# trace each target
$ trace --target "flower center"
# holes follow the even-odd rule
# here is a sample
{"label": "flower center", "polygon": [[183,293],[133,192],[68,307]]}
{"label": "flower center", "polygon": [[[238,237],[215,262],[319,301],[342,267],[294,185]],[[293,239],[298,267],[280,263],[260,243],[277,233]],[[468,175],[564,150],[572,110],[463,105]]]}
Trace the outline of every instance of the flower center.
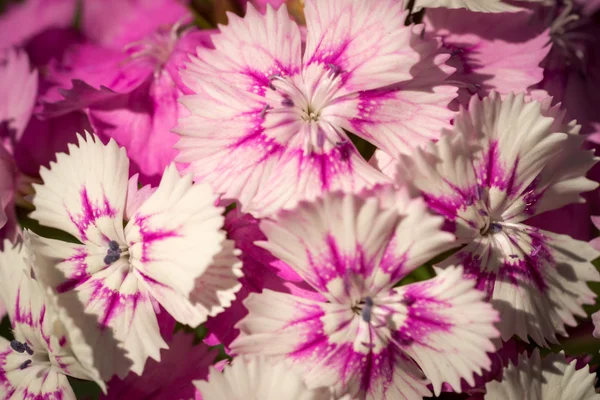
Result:
{"label": "flower center", "polygon": [[120,248],[118,241],[111,240],[109,243],[109,247],[103,261],[107,265],[112,264],[117,261],[123,256],[128,255],[128,251]]}
{"label": "flower center", "polygon": [[[12,340],[10,343],[11,348],[16,352],[19,353],[26,353],[30,356],[34,356],[34,351],[30,348],[28,344],[25,342],[22,343],[16,340]],[[18,367],[22,370],[28,367],[32,363],[32,359],[27,359]]]}
{"label": "flower center", "polygon": [[488,221],[484,227],[480,230],[480,234],[483,236],[487,236],[489,234],[494,234],[498,233],[502,231],[502,226],[499,222]]}
{"label": "flower center", "polygon": [[[310,64],[299,74],[292,76],[284,76],[280,74],[269,75],[269,90],[265,94],[266,103],[259,116],[264,119],[269,115],[270,122],[274,126],[280,126],[284,124],[294,124],[299,122],[305,125],[299,129],[304,133],[305,152],[322,150],[327,151],[346,138],[342,129],[331,121],[329,106],[335,103],[339,90],[342,85],[341,72],[340,68],[334,65]],[[294,129],[298,129],[298,125]]]}

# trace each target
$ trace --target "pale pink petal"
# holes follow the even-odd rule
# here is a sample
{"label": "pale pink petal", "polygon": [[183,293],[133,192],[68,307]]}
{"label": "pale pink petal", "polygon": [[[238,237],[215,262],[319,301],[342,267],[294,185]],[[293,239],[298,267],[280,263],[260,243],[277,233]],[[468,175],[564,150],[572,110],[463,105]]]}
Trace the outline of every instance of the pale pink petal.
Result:
{"label": "pale pink petal", "polygon": [[488,298],[500,312],[501,322],[499,326],[504,341],[515,335],[527,342],[529,336],[539,345],[548,346],[547,342],[557,343],[556,334],[566,335],[565,326],[576,326],[578,323],[574,316],[583,317],[587,316],[582,305],[594,304],[596,296],[586,283],[600,281],[600,275],[591,262],[600,255],[585,242],[580,242],[563,235],[559,235],[522,225],[511,228],[505,228],[499,232],[476,239],[439,265],[441,267],[459,264],[465,265],[465,274],[476,282],[477,288],[486,291]]}
{"label": "pale pink petal", "polygon": [[4,33],[0,39],[0,50],[15,45],[21,45],[25,41],[48,28],[57,27],[67,27],[73,23],[77,4],[77,0],[27,0],[21,3],[12,4],[0,18],[0,31]]}
{"label": "pale pink petal", "polygon": [[0,51],[0,125],[6,124],[5,128],[0,128],[1,138],[2,143],[7,145],[11,150],[21,137],[32,114],[36,98],[38,86],[38,74],[37,70],[32,70],[26,52],[10,48],[5,51]]}
{"label": "pale pink petal", "polygon": [[344,128],[362,137],[395,158],[401,153],[411,153],[414,148],[419,147],[439,138],[441,130],[449,127],[454,114],[447,106],[455,99],[458,88],[443,84],[444,80],[455,70],[444,64],[449,55],[439,54],[440,44],[428,34],[421,36],[424,26],[417,26],[413,28],[410,44],[410,48],[419,55],[419,61],[410,68],[411,78],[389,86],[362,92],[335,105],[347,120],[340,123]]}
{"label": "pale pink petal", "polygon": [[141,377],[131,373],[122,380],[115,377],[108,384],[108,393],[101,399],[145,399],[158,398],[166,400],[194,399],[195,388],[192,381],[200,379],[204,379],[208,376],[209,368],[217,355],[217,349],[209,349],[205,344],[194,344],[195,336],[179,331],[173,335],[172,339],[169,343],[169,350],[163,349],[161,353],[160,362],[149,360]]}
{"label": "pale pink petal", "polygon": [[44,182],[43,185],[34,185],[36,192],[34,199],[35,210],[30,216],[44,225],[63,230],[71,234],[82,241],[105,247],[110,239],[124,242],[122,226],[127,189],[129,161],[123,148],[119,148],[115,142],[111,140],[106,146],[86,133],[87,140],[79,135],[79,146],[69,145],[69,154],[62,153],[57,155],[57,163],[51,163],[50,169],[42,168],[40,174]]}
{"label": "pale pink petal", "polygon": [[392,314],[392,318],[400,328],[394,335],[403,349],[421,368],[432,384],[436,395],[440,394],[443,383],[447,381],[456,392],[461,392],[461,378],[472,386],[475,382],[473,373],[480,374],[491,366],[491,361],[486,353],[493,352],[496,348],[490,339],[499,337],[499,333],[493,323],[499,321],[498,314],[490,305],[483,302],[484,293],[473,289],[474,283],[464,279],[462,267],[445,270],[436,277],[429,280],[393,289],[389,294],[378,296],[375,301],[383,307],[397,308],[399,303],[407,306],[402,313],[405,320],[401,322],[401,317]]}
{"label": "pale pink petal", "polygon": [[[457,8],[464,8],[472,11],[493,13],[514,12],[522,11],[522,9],[506,3],[504,0],[417,0],[415,6],[415,11],[419,11],[422,7],[435,8],[439,7],[452,9]],[[537,0],[529,0],[533,2]]]}
{"label": "pale pink petal", "polygon": [[185,0],[129,0],[125,1],[119,0],[83,0],[82,30],[86,36],[95,42],[105,46],[120,50],[126,45],[143,37],[155,31],[158,27],[173,24],[185,18],[191,19],[191,13]]}
{"label": "pale pink petal", "polygon": [[126,221],[130,220],[140,207],[156,190],[156,188],[154,188],[150,185],[146,185],[142,187],[138,187],[138,179],[139,175],[137,174],[129,179],[126,202],[125,212],[124,217]]}
{"label": "pale pink petal", "polygon": [[[4,147],[0,145],[0,229],[2,229],[12,217],[11,214],[14,214],[14,198],[18,182],[18,170],[12,157]],[[12,227],[8,226],[3,231],[12,230]]]}
{"label": "pale pink petal", "polygon": [[412,49],[410,45],[413,34],[410,27],[403,25],[407,14],[401,1],[394,0],[364,1],[334,0],[330,1],[306,0],[304,9],[307,26],[307,36],[304,54],[304,65],[318,63],[335,67],[340,70],[341,77],[344,84],[340,94],[344,94],[379,88],[412,78],[411,69],[420,59],[420,54]]}
{"label": "pale pink petal", "polygon": [[525,92],[531,86],[541,81],[543,77],[543,68],[539,65],[549,52],[551,39],[548,30],[540,33],[535,24],[531,24],[531,17],[530,13],[504,14],[475,13],[464,10],[431,9],[427,11],[424,22],[430,32],[441,38],[443,50],[451,55],[447,63],[457,69],[450,79],[460,82],[466,86],[459,91],[461,104],[466,106],[472,94],[486,95],[492,90],[505,94],[512,92]]}
{"label": "pale pink petal", "polygon": [[[155,299],[179,322],[196,327],[205,320],[208,314],[213,315],[220,310],[204,304],[197,307],[191,296],[199,278],[212,266],[211,274],[204,283],[218,291],[212,294],[223,302],[221,306],[228,305],[239,286],[234,283],[240,272],[240,266],[233,253],[233,246],[226,246],[232,254],[221,254],[216,262],[212,264],[215,257],[226,247],[224,243],[225,235],[221,229],[224,219],[221,214],[223,209],[215,206],[216,197],[208,184],[193,184],[191,175],[181,177],[173,164],[167,168],[157,189],[137,211],[125,227],[125,239],[128,246],[129,260]],[[220,282],[213,274],[217,274],[226,273],[226,281]],[[203,302],[207,299],[195,299]]]}
{"label": "pale pink petal", "polygon": [[504,399],[509,400],[523,400],[523,394],[527,393],[530,398],[565,400],[595,400],[600,399],[600,394],[596,393],[595,387],[596,375],[591,373],[588,365],[580,369],[576,368],[577,360],[567,361],[564,352],[557,353],[551,353],[543,358],[540,357],[539,349],[535,349],[529,357],[526,352],[520,356],[517,364],[510,364],[504,370],[501,382],[493,381],[486,385],[486,400]]}
{"label": "pale pink petal", "polygon": [[381,208],[377,197],[364,198],[335,191],[311,203],[303,202],[294,210],[281,212],[272,220],[264,220],[260,226],[268,241],[258,243],[295,270],[305,281],[331,301],[359,301],[366,291],[373,293],[393,286],[412,270],[441,252],[452,243],[453,236],[440,230],[442,218],[430,216],[424,203],[420,200],[405,199],[406,208],[400,211],[395,207]]}
{"label": "pale pink petal", "polygon": [[277,400],[281,399],[298,400],[333,400],[334,396],[328,388],[309,389],[304,382],[300,373],[291,369],[288,363],[282,362],[277,363],[268,360],[263,357],[236,357],[232,363],[224,368],[223,373],[212,367],[207,381],[194,381],[204,399],[219,400],[228,400],[246,397],[250,394],[260,400]]}

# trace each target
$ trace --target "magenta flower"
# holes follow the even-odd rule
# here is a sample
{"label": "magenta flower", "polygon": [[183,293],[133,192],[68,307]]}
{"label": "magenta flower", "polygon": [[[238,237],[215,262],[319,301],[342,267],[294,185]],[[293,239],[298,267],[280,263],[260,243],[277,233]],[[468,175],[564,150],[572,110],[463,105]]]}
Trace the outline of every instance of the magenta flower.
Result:
{"label": "magenta flower", "polygon": [[[51,298],[63,312],[63,319],[68,329],[81,334],[80,347],[93,355],[91,368],[99,370],[103,379],[108,380],[114,373],[123,378],[130,370],[140,375],[147,358],[159,359],[160,350],[168,347],[160,333],[157,317],[162,307],[178,322],[195,327],[220,312],[231,303],[240,287],[238,280],[241,266],[236,257],[238,253],[221,229],[223,223],[222,208],[215,206],[216,197],[206,184],[192,185],[191,176],[180,177],[173,164],[167,168],[157,189],[135,209],[129,204],[129,210],[134,213],[124,226],[127,197],[129,161],[124,150],[111,141],[106,145],[88,135],[86,139],[79,137],[79,146],[71,145],[69,155],[60,153],[50,169],[41,169],[44,185],[35,185],[34,212],[30,215],[44,225],[63,230],[76,238],[79,244],[32,236],[36,258],[36,277],[51,290]],[[131,196],[140,196],[137,191]]]}
{"label": "magenta flower", "polygon": [[0,32],[2,32],[0,39],[0,50],[13,46],[19,46],[24,44],[27,40],[49,28],[65,28],[71,25],[74,21],[77,4],[77,0],[25,0],[25,1],[11,4],[3,15],[0,15]]}
{"label": "magenta flower", "polygon": [[268,240],[259,244],[288,264],[310,285],[324,297],[319,300],[266,290],[259,294],[251,294],[244,303],[250,312],[237,326],[242,333],[231,346],[235,354],[258,354],[291,361],[303,371],[308,387],[332,386],[339,393],[369,399],[417,398],[430,395],[427,385],[430,381],[437,395],[445,381],[459,392],[461,378],[473,385],[473,374],[491,366],[487,353],[495,349],[490,339],[499,336],[493,324],[497,319],[497,314],[490,305],[482,301],[484,294],[473,289],[474,283],[463,278],[462,268],[447,269],[434,279],[400,287],[395,286],[404,276],[451,245],[453,236],[441,230],[443,219],[429,215],[425,203],[419,199],[411,199],[401,190],[383,207],[377,197],[337,193],[328,194],[313,203],[301,202],[296,209],[281,212],[275,220],[263,220],[261,228]]}
{"label": "magenta flower", "polygon": [[306,46],[303,50],[298,25],[290,19],[285,7],[275,10],[269,5],[265,16],[249,5],[245,19],[230,15],[229,24],[213,37],[215,50],[199,51],[182,74],[183,82],[196,93],[181,99],[192,115],[181,120],[176,132],[180,134],[178,161],[189,164],[196,180],[210,183],[224,198],[238,201],[243,212],[249,212],[257,216],[266,215],[282,207],[292,207],[298,200],[314,198],[326,191],[334,190],[357,191],[388,179],[363,160],[345,132],[353,132],[391,154],[408,151],[438,137],[440,127],[448,123],[452,116],[446,106],[455,97],[456,87],[439,86],[453,69],[443,65],[448,56],[435,54],[439,46],[435,40],[421,37],[422,27],[408,27],[403,24],[406,16],[401,0],[373,1],[334,0],[325,2],[311,0],[304,3],[307,28]]}
{"label": "magenta flower", "polygon": [[31,257],[26,253],[31,250],[20,244],[14,245],[8,241],[4,241],[4,250],[0,254],[0,297],[6,305],[13,330],[14,340],[9,341],[0,336],[0,399],[54,399],[75,400],[75,396],[66,376],[70,376],[81,379],[94,380],[105,390],[105,386],[99,376],[86,368],[82,359],[86,358],[84,353],[75,354],[75,348],[79,345],[78,338],[61,323],[56,312],[44,297],[43,290],[37,281],[31,278],[31,267],[26,259]]}
{"label": "magenta flower", "polygon": [[426,151],[416,150],[414,158],[403,157],[396,175],[400,184],[410,181],[420,190],[431,209],[444,216],[457,235],[457,244],[465,246],[441,263],[440,268],[463,263],[467,276],[475,281],[501,313],[500,329],[504,341],[516,334],[526,342],[530,336],[539,345],[547,345],[547,341],[557,342],[556,333],[566,335],[565,325],[576,326],[575,316],[586,316],[582,304],[593,304],[596,297],[585,282],[600,280],[600,275],[591,263],[600,254],[586,243],[530,226],[523,222],[532,216],[569,204],[583,201],[579,194],[599,186],[585,177],[587,170],[597,161],[591,152],[582,150],[583,137],[577,134],[580,127],[574,122],[563,122],[564,112],[546,102],[525,101],[524,95],[508,95],[504,100],[495,92],[482,100],[473,96],[468,111],[462,110],[455,119],[453,132],[448,132],[434,145],[430,145]]}
{"label": "magenta flower", "polygon": [[177,100],[184,93],[190,93],[180,80],[178,71],[190,52],[195,51],[197,46],[210,46],[209,33],[198,31],[180,32],[180,26],[176,24],[158,27],[144,38],[128,44],[124,51],[88,43],[72,47],[65,56],[61,65],[54,69],[49,78],[54,81],[55,87],[43,98],[47,103],[44,116],[55,117],[77,110],[85,110],[93,129],[103,140],[114,139],[119,145],[127,147],[128,154],[132,161],[130,173],[139,173],[142,182],[156,184],[166,166],[170,164],[178,152],[173,147],[179,136],[170,131],[177,123],[177,119],[187,113]]}

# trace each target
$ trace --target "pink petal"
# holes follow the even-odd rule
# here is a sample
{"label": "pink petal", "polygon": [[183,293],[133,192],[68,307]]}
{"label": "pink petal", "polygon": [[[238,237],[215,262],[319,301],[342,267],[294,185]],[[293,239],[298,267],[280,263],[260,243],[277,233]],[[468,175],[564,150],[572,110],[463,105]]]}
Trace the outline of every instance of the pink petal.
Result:
{"label": "pink petal", "polygon": [[593,333],[594,337],[599,338],[600,338],[600,311],[596,312],[597,313],[592,314],[592,319],[594,326],[594,331]]}
{"label": "pink petal", "polygon": [[57,27],[68,27],[73,21],[77,5],[77,0],[27,0],[19,4],[13,4],[0,18],[0,31],[4,33],[0,39],[0,49],[22,44],[26,40],[48,28]]}
{"label": "pink petal", "polygon": [[124,399],[128,398],[135,399],[154,398],[158,397],[165,400],[176,400],[193,398],[196,390],[192,382],[193,380],[206,379],[208,375],[208,369],[217,355],[216,349],[211,350],[204,344],[194,344],[194,336],[180,331],[175,333],[169,344],[169,349],[163,349],[161,353],[160,362],[149,360],[141,376],[130,373],[122,380],[115,377],[108,384],[108,393],[101,399]]}
{"label": "pink petal", "polygon": [[125,220],[130,220],[141,206],[141,205],[157,190],[150,185],[147,185],[140,188],[138,186],[138,179],[139,175],[137,174],[132,176],[129,180],[127,192],[126,204],[125,211]]}
{"label": "pink petal", "polygon": [[447,63],[457,69],[450,79],[464,83],[468,87],[460,89],[460,102],[465,106],[473,93],[477,93],[481,96],[495,90],[503,94],[525,92],[531,86],[541,81],[543,77],[543,69],[540,64],[550,50],[550,39],[548,30],[540,33],[536,25],[531,23],[531,15],[527,13],[508,14],[478,13],[462,10],[431,9],[427,12],[425,23],[429,30],[441,38],[444,51],[452,55]]}
{"label": "pink petal", "polygon": [[[30,65],[28,57],[25,52],[12,49],[9,49],[4,52],[0,52],[0,92],[2,97],[0,97],[0,124],[5,124],[7,128],[0,128],[0,133],[4,136],[0,138],[7,147],[12,150],[21,137],[32,114],[38,87],[38,74],[36,69],[32,71]],[[8,129],[5,133],[4,129]]]}
{"label": "pink petal", "polygon": [[304,54],[304,64],[320,63],[326,65],[333,65],[340,70],[344,84],[342,94],[374,89],[411,79],[411,68],[420,60],[420,54],[409,46],[413,34],[410,27],[403,25],[407,14],[402,3],[394,0],[351,2],[344,0],[335,0],[326,2],[315,0],[305,1],[305,15],[307,26],[306,48]]}
{"label": "pink petal", "polygon": [[[18,170],[12,157],[4,147],[0,145],[0,232],[6,232],[7,234],[15,228],[8,225],[4,230],[5,225],[15,219],[14,212],[14,199],[17,188],[18,180]],[[1,238],[3,242],[4,237]]]}
{"label": "pink petal", "polygon": [[84,0],[82,20],[82,30],[87,37],[102,45],[119,50],[129,43],[136,41],[153,32],[160,26],[170,25],[186,18],[191,20],[191,13],[187,5],[187,1],[173,0],[130,0],[126,1],[116,0]]}

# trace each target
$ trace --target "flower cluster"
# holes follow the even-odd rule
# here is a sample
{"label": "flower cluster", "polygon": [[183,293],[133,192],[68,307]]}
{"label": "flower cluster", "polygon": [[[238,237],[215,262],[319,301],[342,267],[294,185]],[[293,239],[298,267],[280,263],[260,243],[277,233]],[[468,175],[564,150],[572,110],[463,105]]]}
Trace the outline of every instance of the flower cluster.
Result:
{"label": "flower cluster", "polygon": [[107,399],[289,400],[386,400],[435,398],[600,400],[594,372],[600,347],[600,306],[596,304],[600,274],[600,202],[595,152],[600,141],[600,2],[593,0],[247,0],[29,0],[0,2],[0,319],[0,399],[62,400],[92,397]]}

